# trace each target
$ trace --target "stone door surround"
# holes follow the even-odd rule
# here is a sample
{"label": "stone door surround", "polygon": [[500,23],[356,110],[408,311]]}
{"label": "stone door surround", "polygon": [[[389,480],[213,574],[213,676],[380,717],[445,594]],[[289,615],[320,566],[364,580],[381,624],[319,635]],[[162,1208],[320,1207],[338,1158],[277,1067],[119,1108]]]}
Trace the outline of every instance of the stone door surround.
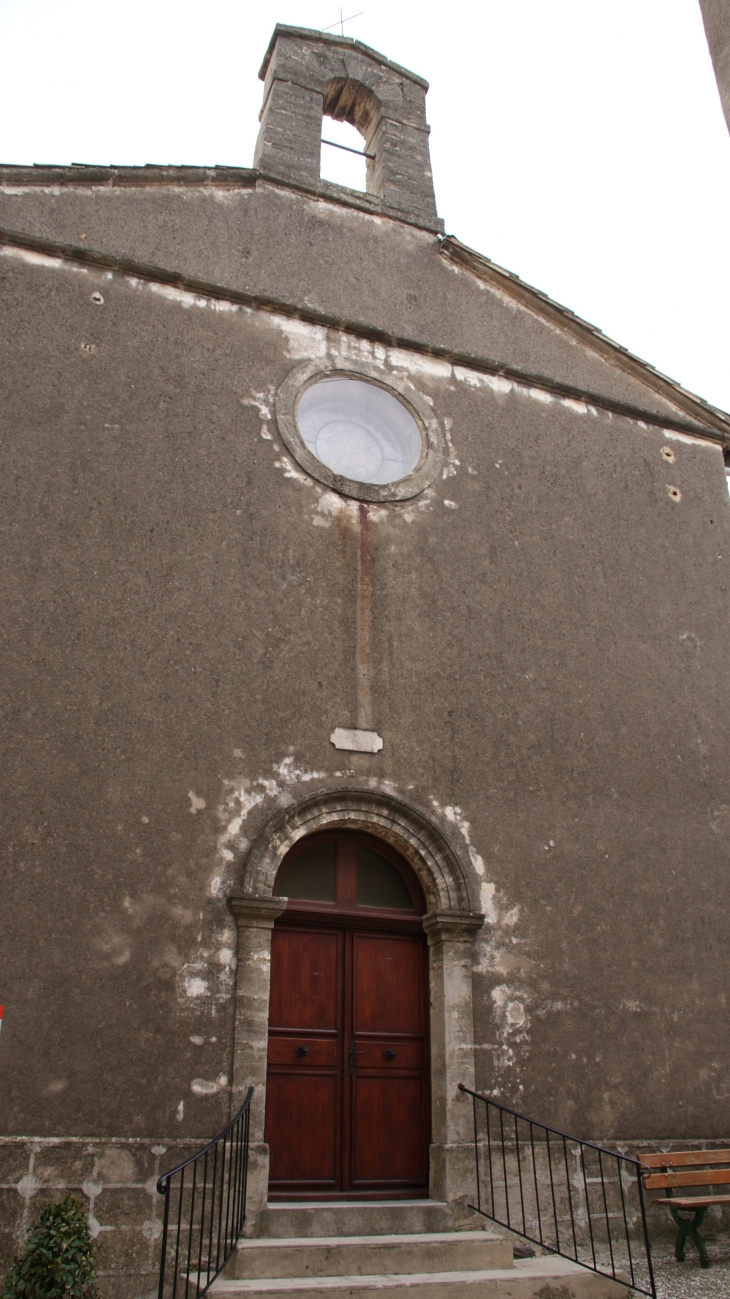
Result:
{"label": "stone door surround", "polygon": [[366,784],[313,789],[271,817],[251,846],[243,863],[241,892],[228,899],[239,930],[232,1087],[232,1106],[237,1109],[249,1085],[253,1084],[248,1202],[251,1222],[266,1207],[268,1183],[268,1147],[264,1141],[265,1094],[269,1007],[271,929],[287,902],[271,894],[277,872],[286,853],[304,835],[330,828],[359,829],[387,840],[407,859],[417,874],[429,905],[423,923],[429,946],[432,1127],[430,1154],[430,1196],[441,1201],[464,1201],[473,1190],[473,1144],[471,1107],[458,1089],[459,1082],[474,1087],[474,1040],[472,994],[472,940],[485,919],[478,909],[478,881],[466,854],[424,813],[397,796]]}

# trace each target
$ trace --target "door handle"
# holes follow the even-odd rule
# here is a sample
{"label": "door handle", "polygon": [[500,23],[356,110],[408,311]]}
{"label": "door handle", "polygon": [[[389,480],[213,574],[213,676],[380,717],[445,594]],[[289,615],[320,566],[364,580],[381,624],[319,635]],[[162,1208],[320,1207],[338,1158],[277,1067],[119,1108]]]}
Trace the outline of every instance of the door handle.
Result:
{"label": "door handle", "polygon": [[356,1051],[355,1046],[355,1039],[351,1038],[349,1043],[348,1052],[348,1073],[350,1077],[354,1077],[355,1063],[355,1055],[360,1055],[364,1053],[363,1051]]}
{"label": "door handle", "polygon": [[306,1057],[309,1053],[308,1047],[302,1045],[295,1048],[295,1055],[300,1058]]}
{"label": "door handle", "polygon": [[397,1054],[395,1050],[391,1049],[384,1050],[384,1058],[388,1061],[392,1061],[396,1059]]}

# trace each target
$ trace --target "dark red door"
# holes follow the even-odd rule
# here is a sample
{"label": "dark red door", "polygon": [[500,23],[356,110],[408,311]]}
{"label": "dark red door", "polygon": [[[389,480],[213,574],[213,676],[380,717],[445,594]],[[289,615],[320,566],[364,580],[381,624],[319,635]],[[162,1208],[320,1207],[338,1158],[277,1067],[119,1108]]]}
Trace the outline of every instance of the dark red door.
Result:
{"label": "dark red door", "polygon": [[[429,1099],[428,1076],[427,951],[418,913],[424,909],[418,883],[394,852],[362,835],[341,834],[313,836],[285,862],[276,890],[291,901],[273,931],[266,1123],[266,1138],[270,1148],[270,1194],[273,1198],[426,1194],[428,1180]],[[332,881],[322,886],[322,864],[331,866]],[[297,892],[316,893],[314,898],[291,896]],[[399,877],[387,878],[395,867]]]}

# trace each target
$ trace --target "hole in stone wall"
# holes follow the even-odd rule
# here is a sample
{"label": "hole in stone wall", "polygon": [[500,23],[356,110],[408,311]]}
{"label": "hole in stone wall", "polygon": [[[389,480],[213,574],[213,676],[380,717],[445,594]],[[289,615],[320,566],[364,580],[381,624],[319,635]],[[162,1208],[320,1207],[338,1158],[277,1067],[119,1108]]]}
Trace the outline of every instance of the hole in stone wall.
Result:
{"label": "hole in stone wall", "polygon": [[[366,169],[367,161],[364,156],[365,142],[362,136],[355,127],[344,121],[336,121],[326,115],[323,119],[320,175],[321,179],[362,192],[366,191]],[[328,145],[325,141],[333,142]]]}

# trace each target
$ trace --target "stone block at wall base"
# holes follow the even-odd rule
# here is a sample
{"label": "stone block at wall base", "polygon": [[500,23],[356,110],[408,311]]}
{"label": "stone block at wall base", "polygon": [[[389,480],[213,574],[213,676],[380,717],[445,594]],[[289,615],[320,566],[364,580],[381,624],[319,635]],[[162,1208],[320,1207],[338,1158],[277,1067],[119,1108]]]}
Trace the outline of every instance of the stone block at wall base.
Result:
{"label": "stone block at wall base", "polygon": [[88,1206],[90,1225],[97,1251],[97,1274],[102,1299],[136,1299],[156,1295],[164,1199],[156,1192],[156,1178],[201,1147],[202,1141],[107,1138],[40,1138],[0,1137],[0,1275],[4,1275],[44,1205],[61,1199],[72,1191]]}
{"label": "stone block at wall base", "polygon": [[261,1215],[265,1213],[268,1199],[269,1161],[269,1145],[264,1142],[251,1142],[249,1149],[249,1160],[246,1202],[246,1221],[243,1233],[245,1237],[256,1237],[259,1233],[258,1227]]}
{"label": "stone block at wall base", "polygon": [[476,1193],[475,1158],[473,1145],[458,1143],[432,1143],[429,1149],[430,1173],[429,1193],[433,1199],[450,1203],[459,1203],[473,1200]]}

